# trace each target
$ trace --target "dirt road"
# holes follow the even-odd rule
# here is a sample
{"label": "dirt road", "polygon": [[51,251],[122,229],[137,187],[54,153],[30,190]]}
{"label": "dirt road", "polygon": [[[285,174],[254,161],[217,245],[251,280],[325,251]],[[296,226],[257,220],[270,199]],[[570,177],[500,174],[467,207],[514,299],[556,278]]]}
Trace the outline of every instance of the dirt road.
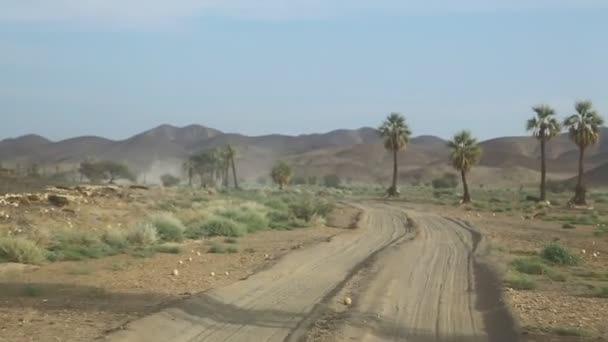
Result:
{"label": "dirt road", "polygon": [[356,290],[355,307],[343,314],[337,330],[315,339],[330,341],[404,341],[425,342],[430,341],[463,342],[500,341],[511,342],[519,340],[511,320],[499,298],[497,290],[499,285],[482,266],[475,263],[473,253],[479,241],[479,235],[464,224],[434,215],[411,212],[410,216],[416,222],[419,233],[416,239],[402,243],[386,250],[377,259],[360,287]]}
{"label": "dirt road", "polygon": [[414,233],[407,225],[407,219],[403,211],[381,206],[369,207],[360,228],[337,236],[328,242],[289,254],[273,267],[236,284],[208,292],[169,309],[137,321],[108,337],[112,342],[165,341],[279,341],[303,339],[310,326],[327,308],[323,303],[335,303],[338,299],[334,298],[367,261],[372,261],[372,271],[363,281],[361,287],[354,297],[355,304],[341,320],[335,332],[326,336],[318,336],[319,340],[380,341],[515,341],[511,330],[487,323],[490,314],[503,311],[499,304],[490,301],[481,306],[476,293],[490,297],[495,295],[475,287],[474,264],[471,255],[475,242],[472,234],[461,225],[437,216],[409,213],[417,223],[418,235],[414,240],[407,241]]}

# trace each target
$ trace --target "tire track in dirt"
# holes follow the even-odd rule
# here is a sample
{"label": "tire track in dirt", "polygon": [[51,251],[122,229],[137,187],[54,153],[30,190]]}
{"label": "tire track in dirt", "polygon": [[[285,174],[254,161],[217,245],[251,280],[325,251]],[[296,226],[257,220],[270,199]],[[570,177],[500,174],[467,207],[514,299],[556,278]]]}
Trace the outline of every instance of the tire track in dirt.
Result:
{"label": "tire track in dirt", "polygon": [[361,228],[338,235],[330,241],[288,254],[273,267],[250,277],[246,280],[201,294],[156,314],[143,318],[128,325],[124,329],[106,337],[106,341],[119,342],[125,341],[134,342],[174,341],[179,342],[212,341],[283,341],[296,331],[304,329],[316,307],[332,296],[334,291],[352,275],[372,255],[404,236],[407,230],[405,214],[393,211],[372,209],[362,219]]}
{"label": "tire track in dirt", "polygon": [[359,283],[351,292],[355,293],[355,306],[342,313],[327,314],[320,326],[322,332],[312,331],[308,336],[308,341],[401,341],[428,342],[433,341],[462,342],[513,342],[521,340],[512,319],[500,296],[500,284],[489,267],[476,261],[474,254],[481,240],[481,235],[465,223],[426,213],[407,212],[417,224],[418,236],[415,240],[400,244],[381,253]]}

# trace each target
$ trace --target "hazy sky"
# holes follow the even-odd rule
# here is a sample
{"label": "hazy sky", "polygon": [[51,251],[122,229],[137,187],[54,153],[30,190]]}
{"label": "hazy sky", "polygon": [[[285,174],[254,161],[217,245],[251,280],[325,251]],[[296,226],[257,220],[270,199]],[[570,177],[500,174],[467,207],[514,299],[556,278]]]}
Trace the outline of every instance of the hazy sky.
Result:
{"label": "hazy sky", "polygon": [[554,105],[561,115],[569,114],[576,99],[592,99],[598,110],[608,118],[608,1],[604,0],[383,0],[9,0],[0,1],[0,139],[34,132],[56,140],[86,133],[121,139],[163,123],[182,125],[197,123],[224,130],[249,134],[281,133],[294,134],[378,125],[386,114],[394,110],[405,114],[415,134],[431,134],[447,137],[460,128],[468,128],[481,138],[524,134],[524,120],[531,115],[530,106],[544,102]]}

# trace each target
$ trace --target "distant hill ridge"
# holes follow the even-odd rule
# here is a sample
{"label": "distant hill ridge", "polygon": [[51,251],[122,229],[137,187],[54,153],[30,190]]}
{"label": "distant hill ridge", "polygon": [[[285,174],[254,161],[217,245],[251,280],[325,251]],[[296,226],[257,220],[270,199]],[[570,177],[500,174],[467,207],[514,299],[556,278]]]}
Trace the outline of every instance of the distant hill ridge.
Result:
{"label": "distant hill ridge", "polygon": [[[177,127],[170,125],[162,125],[123,140],[114,140],[93,136],[83,136],[54,142],[38,135],[32,134],[0,141],[0,162],[35,162],[43,165],[64,164],[77,164],[88,158],[124,161],[137,170],[144,171],[159,165],[173,165],[172,172],[178,172],[178,163],[194,152],[227,144],[235,145],[239,152],[238,160],[242,177],[248,178],[266,175],[271,165],[281,158],[294,164],[298,173],[319,175],[335,173],[351,178],[369,181],[385,177],[390,171],[391,155],[384,150],[379,136],[374,128],[340,129],[325,133],[307,134],[294,136],[277,134],[257,136],[247,136],[235,133],[225,133],[218,130],[200,125]],[[493,138],[480,143],[484,153],[479,167],[495,170],[505,169],[537,171],[539,163],[539,145],[537,139],[527,136]],[[406,151],[400,154],[400,164],[407,175],[415,171],[446,166],[448,153],[445,140],[431,135],[421,135],[411,139]],[[548,165],[550,173],[571,175],[576,171],[577,149],[565,133],[548,143]],[[596,174],[608,167],[608,128],[603,127],[601,133],[603,137],[598,145],[590,148],[586,155],[586,168],[591,171],[595,167],[602,167]]]}

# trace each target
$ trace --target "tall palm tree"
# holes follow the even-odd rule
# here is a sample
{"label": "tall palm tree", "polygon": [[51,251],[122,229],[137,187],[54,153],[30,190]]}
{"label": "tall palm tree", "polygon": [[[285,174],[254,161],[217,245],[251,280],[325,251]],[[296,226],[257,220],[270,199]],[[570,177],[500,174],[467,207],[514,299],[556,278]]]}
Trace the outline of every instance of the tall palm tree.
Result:
{"label": "tall palm tree", "polygon": [[577,183],[574,196],[570,203],[578,205],[586,205],[586,190],[583,184],[584,162],[584,156],[586,148],[597,143],[600,137],[600,129],[604,122],[601,116],[593,108],[592,101],[580,101],[575,104],[576,114],[572,115],[565,119],[563,125],[568,128],[570,138],[579,147],[579,163]]}
{"label": "tall palm tree", "polygon": [[540,201],[545,202],[546,198],[546,143],[551,139],[559,134],[561,130],[561,125],[555,117],[555,110],[546,105],[541,105],[532,108],[537,115],[527,121],[527,131],[531,131],[533,136],[539,140],[541,153],[541,173],[540,196]]}
{"label": "tall palm tree", "polygon": [[[236,149],[232,146],[231,145],[227,145],[225,150],[227,161],[227,165],[232,169],[234,185],[235,189],[239,189],[237,175],[236,171],[235,160],[237,153]],[[226,178],[228,175],[226,171],[226,173]]]}
{"label": "tall palm tree", "polygon": [[387,190],[387,194],[391,197],[399,196],[399,192],[397,188],[398,166],[398,152],[404,149],[409,142],[411,132],[403,116],[399,113],[391,113],[385,120],[378,130],[380,135],[384,138],[384,144],[385,148],[393,153],[393,178],[391,187]]}
{"label": "tall palm tree", "polygon": [[186,160],[182,163],[182,168],[183,172],[187,175],[188,179],[188,183],[191,188],[192,185],[192,180],[194,176],[196,164],[195,166],[195,160],[196,159],[191,156]]}
{"label": "tall palm tree", "polygon": [[470,203],[471,201],[466,175],[474,165],[478,163],[481,155],[481,149],[476,140],[471,134],[470,132],[465,130],[458,133],[447,143],[448,146],[451,150],[450,159],[452,165],[456,170],[460,171],[464,190],[462,203]]}

